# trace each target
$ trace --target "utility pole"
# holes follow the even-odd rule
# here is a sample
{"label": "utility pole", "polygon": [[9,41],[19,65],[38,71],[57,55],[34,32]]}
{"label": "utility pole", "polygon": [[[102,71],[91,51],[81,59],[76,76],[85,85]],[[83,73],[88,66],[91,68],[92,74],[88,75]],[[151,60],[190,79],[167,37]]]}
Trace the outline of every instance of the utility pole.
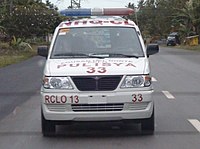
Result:
{"label": "utility pole", "polygon": [[71,0],[71,6],[69,7],[74,8],[80,8],[81,7],[80,3],[81,5],[81,0]]}
{"label": "utility pole", "polygon": [[138,17],[137,13],[139,12],[139,9],[135,7],[134,10],[135,8],[134,12],[135,10],[134,14],[135,12],[136,23],[139,27],[138,21]]}
{"label": "utility pole", "polygon": [[9,7],[10,15],[12,13],[13,5],[13,0],[10,0],[10,9]]}

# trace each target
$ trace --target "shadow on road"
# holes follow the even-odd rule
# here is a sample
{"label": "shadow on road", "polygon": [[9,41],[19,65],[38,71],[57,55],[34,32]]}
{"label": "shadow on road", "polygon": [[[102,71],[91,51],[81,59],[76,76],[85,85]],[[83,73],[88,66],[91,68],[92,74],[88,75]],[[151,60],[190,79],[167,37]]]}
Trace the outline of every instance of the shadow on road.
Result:
{"label": "shadow on road", "polygon": [[121,122],[89,122],[87,123],[77,123],[65,126],[57,126],[57,130],[56,137],[113,137],[130,136],[138,136],[141,134],[140,131],[140,126],[137,124],[125,124]]}

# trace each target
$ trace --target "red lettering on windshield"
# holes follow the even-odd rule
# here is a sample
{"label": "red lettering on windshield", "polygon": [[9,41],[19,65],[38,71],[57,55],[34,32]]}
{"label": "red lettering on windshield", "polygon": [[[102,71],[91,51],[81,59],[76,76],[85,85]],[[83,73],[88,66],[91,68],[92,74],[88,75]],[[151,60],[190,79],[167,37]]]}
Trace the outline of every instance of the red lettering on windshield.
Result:
{"label": "red lettering on windshield", "polygon": [[66,22],[62,24],[61,24],[60,28],[61,27],[64,25],[71,26],[72,22]]}
{"label": "red lettering on windshield", "polygon": [[135,25],[133,24],[128,21],[113,21],[115,20],[109,21],[95,20],[93,21],[73,21],[75,22],[71,21],[65,22],[60,24],[59,27],[63,27],[65,25],[67,26],[71,26],[73,22],[74,25],[78,25],[82,24],[83,25],[87,25],[88,23],[93,24],[100,24],[101,25],[109,23],[116,25],[119,25],[124,23],[124,25]]}
{"label": "red lettering on windshield", "polygon": [[91,24],[98,24],[102,25],[103,23],[103,21],[99,21],[101,20],[97,21],[90,21]]}
{"label": "red lettering on windshield", "polygon": [[118,21],[110,21],[110,23],[115,24],[122,24],[122,22]]}

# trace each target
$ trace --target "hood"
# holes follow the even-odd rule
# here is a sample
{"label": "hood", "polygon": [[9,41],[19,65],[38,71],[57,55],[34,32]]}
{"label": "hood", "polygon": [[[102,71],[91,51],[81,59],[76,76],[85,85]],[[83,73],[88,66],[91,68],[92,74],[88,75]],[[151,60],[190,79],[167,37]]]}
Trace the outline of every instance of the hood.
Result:
{"label": "hood", "polygon": [[101,59],[92,58],[88,59],[51,59],[47,60],[46,65],[45,74],[51,76],[78,76],[99,75],[115,75],[134,74],[140,74],[149,73],[149,66],[148,59],[146,58],[141,58],[135,59],[137,58],[109,58]]}

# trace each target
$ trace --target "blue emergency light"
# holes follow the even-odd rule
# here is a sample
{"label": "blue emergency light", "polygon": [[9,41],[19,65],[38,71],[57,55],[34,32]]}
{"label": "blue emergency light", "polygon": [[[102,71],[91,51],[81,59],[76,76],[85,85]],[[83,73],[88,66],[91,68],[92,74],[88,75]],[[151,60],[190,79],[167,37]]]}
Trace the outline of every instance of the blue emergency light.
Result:
{"label": "blue emergency light", "polygon": [[131,14],[135,11],[133,9],[129,8],[96,8],[92,9],[88,8],[83,8],[85,9],[67,9],[60,11],[60,14],[64,16],[126,16]]}

